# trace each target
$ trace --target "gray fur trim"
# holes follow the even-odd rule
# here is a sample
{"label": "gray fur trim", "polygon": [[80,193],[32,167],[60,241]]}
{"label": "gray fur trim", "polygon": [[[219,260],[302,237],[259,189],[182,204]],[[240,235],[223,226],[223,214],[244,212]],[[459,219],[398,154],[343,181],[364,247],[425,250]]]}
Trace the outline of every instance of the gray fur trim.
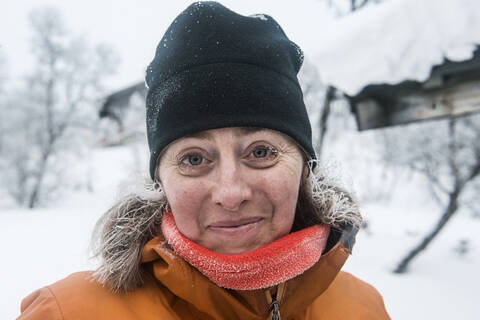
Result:
{"label": "gray fur trim", "polygon": [[[322,223],[341,230],[344,225],[350,224],[360,230],[362,219],[356,200],[353,193],[347,191],[338,177],[340,175],[332,173],[333,169],[326,166],[322,166],[317,160],[311,160],[309,163],[310,172],[307,178],[307,191],[311,198],[311,204],[309,204],[310,209],[316,213]],[[315,170],[311,170],[313,161],[317,163]]]}
{"label": "gray fur trim", "polygon": [[107,286],[114,292],[123,291],[130,291],[143,284],[142,274],[140,264],[142,250],[145,244],[157,234],[160,226],[162,215],[167,205],[166,197],[157,184],[149,184],[142,192],[128,195],[116,204],[103,215],[97,223],[92,238],[94,256],[101,259],[100,267],[93,274],[94,279],[100,283]]}

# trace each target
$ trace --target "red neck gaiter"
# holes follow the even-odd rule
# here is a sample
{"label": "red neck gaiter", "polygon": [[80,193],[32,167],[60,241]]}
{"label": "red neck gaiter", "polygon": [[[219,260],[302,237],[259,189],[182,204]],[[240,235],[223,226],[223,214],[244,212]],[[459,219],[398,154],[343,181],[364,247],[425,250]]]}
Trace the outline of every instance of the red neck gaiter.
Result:
{"label": "red neck gaiter", "polygon": [[319,259],[325,247],[330,230],[330,226],[322,225],[316,225],[287,235],[265,246],[248,253],[237,255],[224,255],[209,250],[188,239],[179,232],[171,212],[167,212],[163,215],[161,228],[166,241],[175,251],[181,257],[217,285],[225,288],[239,290],[252,290],[266,288],[279,284],[300,275],[315,264]]}

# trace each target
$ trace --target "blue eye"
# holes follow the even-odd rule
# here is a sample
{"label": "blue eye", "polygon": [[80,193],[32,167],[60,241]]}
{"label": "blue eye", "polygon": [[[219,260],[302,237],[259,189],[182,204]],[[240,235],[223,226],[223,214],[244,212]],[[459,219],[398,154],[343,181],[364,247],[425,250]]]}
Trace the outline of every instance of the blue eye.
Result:
{"label": "blue eye", "polygon": [[245,158],[246,164],[254,168],[258,168],[259,169],[263,168],[267,168],[276,164],[279,158],[280,152],[275,148],[271,146],[267,145],[256,145],[249,149],[248,153],[247,153]]}
{"label": "blue eye", "polygon": [[269,150],[270,149],[264,148],[258,148],[254,150],[253,149],[252,155],[256,158],[263,158],[267,157]]}
{"label": "blue eye", "polygon": [[196,155],[189,155],[187,158],[189,164],[193,166],[197,166],[201,164],[202,164],[203,160],[204,160],[202,156],[198,155],[194,154]]}
{"label": "blue eye", "polygon": [[203,155],[201,152],[197,153],[194,151],[190,151],[191,153],[187,152],[179,157],[177,167],[182,175],[195,177],[200,176],[209,172],[212,168],[213,161],[210,160],[208,154]]}

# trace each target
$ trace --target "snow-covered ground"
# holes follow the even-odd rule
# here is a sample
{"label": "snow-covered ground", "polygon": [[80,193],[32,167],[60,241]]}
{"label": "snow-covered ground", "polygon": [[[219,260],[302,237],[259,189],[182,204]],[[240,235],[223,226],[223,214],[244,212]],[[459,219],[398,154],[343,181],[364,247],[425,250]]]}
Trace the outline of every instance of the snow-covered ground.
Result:
{"label": "snow-covered ground", "polygon": [[[369,230],[360,232],[352,257],[348,260],[344,269],[372,284],[382,293],[388,311],[393,319],[478,319],[478,289],[480,285],[480,277],[478,273],[480,266],[479,252],[480,246],[478,231],[480,224],[479,219],[474,220],[466,214],[457,216],[422,254],[410,264],[410,272],[402,275],[392,273],[393,268],[406,253],[423,238],[426,232],[430,230],[439,217],[439,209],[417,201],[410,202],[409,198],[399,194],[390,204],[370,205],[365,207],[365,214],[369,219]],[[465,247],[468,251],[464,255],[460,253],[462,240],[468,240]]]}
{"label": "snow-covered ground", "polygon": [[[439,215],[439,209],[428,199],[428,195],[418,191],[419,182],[402,182],[395,186],[395,195],[387,202],[370,201],[363,206],[363,212],[368,222],[368,228],[359,233],[352,257],[348,261],[344,269],[374,285],[383,295],[388,311],[393,319],[478,319],[478,298],[480,259],[479,219],[473,219],[464,212],[456,216],[425,253],[412,263],[410,274],[396,275],[391,272],[397,262],[411,247],[419,241]],[[119,183],[132,174],[133,158],[131,148],[120,147],[93,151],[91,160],[94,193],[80,190],[66,195],[54,208],[31,210],[0,207],[0,218],[2,229],[0,240],[2,259],[0,267],[0,319],[12,319],[18,316],[21,299],[37,288],[51,283],[75,271],[94,268],[95,264],[89,260],[88,246],[90,235],[96,221],[117,197]],[[467,252],[462,255],[456,249],[462,240],[467,240]],[[357,189],[363,185],[356,184]]]}

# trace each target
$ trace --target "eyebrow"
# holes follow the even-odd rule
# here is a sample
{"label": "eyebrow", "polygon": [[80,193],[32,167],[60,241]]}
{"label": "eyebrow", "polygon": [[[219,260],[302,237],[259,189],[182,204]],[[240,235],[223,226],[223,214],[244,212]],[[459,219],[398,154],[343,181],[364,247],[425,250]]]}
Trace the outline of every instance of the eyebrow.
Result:
{"label": "eyebrow", "polygon": [[[266,128],[260,127],[238,127],[235,135],[238,136],[246,135],[251,134],[262,131],[267,130]],[[206,139],[211,140],[211,135],[209,131],[208,130],[206,131],[202,131],[191,134],[185,135],[184,138],[189,138]]]}

